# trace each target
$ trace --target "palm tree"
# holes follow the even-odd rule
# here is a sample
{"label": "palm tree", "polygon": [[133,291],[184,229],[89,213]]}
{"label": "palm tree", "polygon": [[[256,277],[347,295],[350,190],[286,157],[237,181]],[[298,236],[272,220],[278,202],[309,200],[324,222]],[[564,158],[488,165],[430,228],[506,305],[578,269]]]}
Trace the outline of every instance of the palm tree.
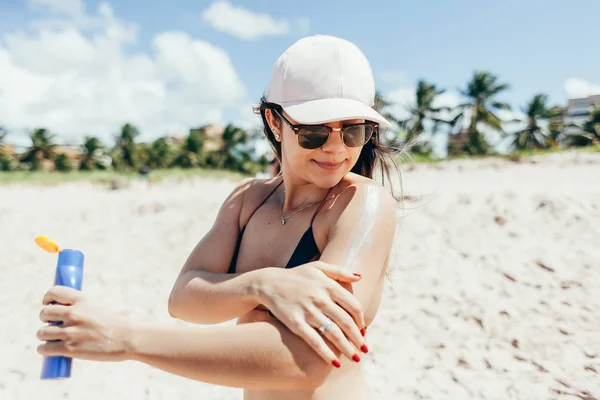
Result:
{"label": "palm tree", "polygon": [[581,126],[573,124],[572,127],[579,128],[580,132],[566,135],[567,144],[571,146],[580,147],[600,144],[600,106],[596,106],[590,113],[587,121]]}
{"label": "palm tree", "polygon": [[374,100],[374,104],[373,109],[378,112],[388,120],[391,121],[396,121],[395,117],[390,113],[387,110],[389,106],[393,105],[393,103],[389,101],[378,91],[376,91]]}
{"label": "palm tree", "polygon": [[4,147],[4,142],[8,132],[3,126],[0,126],[0,171],[11,171],[14,167],[14,163],[15,161],[13,157],[5,154]]}
{"label": "palm tree", "polygon": [[530,150],[539,149],[547,147],[550,143],[549,133],[547,129],[540,126],[540,121],[544,120],[548,120],[556,115],[548,105],[548,96],[544,94],[536,94],[524,109],[520,110],[527,115],[527,127],[514,133],[514,137],[511,144],[516,150]]}
{"label": "palm tree", "polygon": [[549,110],[550,114],[550,117],[548,121],[548,142],[549,146],[555,148],[560,146],[561,141],[564,137],[565,129],[564,119],[566,108],[558,106],[554,106]]}
{"label": "palm tree", "polygon": [[244,130],[231,124],[228,124],[225,129],[222,136],[223,144],[221,151],[223,159],[223,167],[227,169],[235,170],[243,172],[246,168],[245,164],[251,159],[250,155],[242,148],[247,142],[249,137],[248,133]]}
{"label": "palm tree", "polygon": [[225,128],[221,137],[222,141],[221,147],[217,150],[207,154],[207,164],[216,168],[222,168],[240,171],[245,171],[245,165],[251,158],[249,154],[241,147],[248,141],[249,136],[246,131],[229,123]]}
{"label": "palm tree", "polygon": [[154,168],[167,168],[171,161],[172,150],[166,138],[162,137],[157,139],[153,141],[150,147],[146,149],[147,157],[146,163],[149,167]]}
{"label": "palm tree", "polygon": [[240,145],[245,143],[248,139],[248,135],[246,131],[231,124],[228,124],[225,129],[222,136],[223,144],[223,150],[229,152],[233,149]]}
{"label": "palm tree", "polygon": [[54,160],[55,167],[56,171],[64,172],[68,172],[72,171],[73,167],[71,161],[66,154],[62,153],[58,154],[57,154]]}
{"label": "palm tree", "polygon": [[3,145],[5,138],[7,135],[7,131],[4,126],[1,126],[0,124],[0,157],[3,157],[4,155],[4,150]]}
{"label": "palm tree", "polygon": [[104,147],[99,139],[95,137],[86,136],[84,140],[84,144],[82,146],[82,159],[78,169],[88,171],[99,169],[106,169],[106,167],[99,158],[100,153],[104,148]]}
{"label": "palm tree", "polygon": [[[411,114],[408,119],[398,122],[402,125],[408,126],[406,129],[406,134],[405,143],[413,143],[425,130],[424,123],[429,120],[435,123],[440,123],[439,113],[444,110],[449,111],[449,107],[434,107],[434,103],[437,97],[445,92],[445,89],[438,88],[435,84],[429,83],[421,79],[417,85],[415,100],[415,105],[409,106],[407,111]],[[431,151],[427,148],[418,143],[410,149],[412,152],[425,153]]]}
{"label": "palm tree", "polygon": [[490,147],[483,135],[478,129],[480,124],[502,132],[502,121],[494,112],[498,110],[510,110],[510,106],[506,103],[501,102],[495,99],[498,94],[508,89],[510,85],[502,83],[498,83],[498,78],[494,75],[488,72],[482,71],[476,71],[467,86],[465,90],[460,90],[461,94],[469,100],[456,108],[460,111],[460,124],[466,116],[465,113],[468,109],[471,115],[468,130],[468,135],[463,150],[471,154],[484,154],[488,153]]}
{"label": "palm tree", "polygon": [[21,162],[30,163],[30,168],[32,171],[36,171],[40,169],[42,160],[46,159],[49,160],[53,160],[55,156],[55,150],[56,144],[52,143],[55,136],[51,134],[47,129],[43,128],[39,129],[35,129],[30,135],[30,137],[32,144],[26,152],[21,156]]}
{"label": "palm tree", "polygon": [[113,167],[118,168],[123,166],[127,168],[135,168],[137,163],[136,151],[137,147],[135,140],[140,134],[139,130],[131,124],[128,123],[123,125],[120,132],[116,137],[116,144],[113,150]]}
{"label": "palm tree", "polygon": [[204,143],[204,137],[200,129],[190,129],[188,137],[185,140],[178,155],[173,161],[172,165],[184,168],[191,168],[200,166],[202,163],[202,159]]}

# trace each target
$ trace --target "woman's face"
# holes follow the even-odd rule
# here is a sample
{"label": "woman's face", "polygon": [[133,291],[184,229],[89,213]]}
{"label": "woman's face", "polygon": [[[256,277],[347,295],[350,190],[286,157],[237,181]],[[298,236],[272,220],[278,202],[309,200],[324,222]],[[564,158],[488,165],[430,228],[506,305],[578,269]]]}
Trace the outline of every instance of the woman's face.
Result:
{"label": "woman's face", "polygon": [[[349,124],[363,123],[365,120],[350,120],[338,121],[322,124],[335,129],[330,134],[326,143],[317,149],[305,149],[298,144],[298,137],[294,130],[283,120],[270,110],[267,110],[266,116],[272,131],[280,136],[275,138],[281,143],[282,151],[282,170],[297,178],[311,183],[321,188],[330,188],[336,185],[351,170],[358,160],[362,147],[347,147],[342,140],[340,128]],[[280,113],[292,124],[298,124],[284,112]]]}

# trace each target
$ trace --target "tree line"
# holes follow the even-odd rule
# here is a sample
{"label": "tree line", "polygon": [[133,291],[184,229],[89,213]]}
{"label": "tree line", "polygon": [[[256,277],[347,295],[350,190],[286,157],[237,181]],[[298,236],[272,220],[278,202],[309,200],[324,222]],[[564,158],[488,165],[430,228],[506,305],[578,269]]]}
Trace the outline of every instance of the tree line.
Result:
{"label": "tree line", "polygon": [[[404,143],[416,143],[411,149],[412,153],[431,154],[430,142],[419,140],[423,133],[428,132],[432,135],[443,133],[448,134],[447,156],[464,155],[491,155],[497,153],[484,134],[485,130],[497,132],[502,139],[510,140],[509,149],[517,151],[591,146],[600,144],[600,104],[596,104],[589,114],[586,122],[580,125],[565,122],[567,107],[549,104],[548,95],[541,93],[535,94],[520,110],[524,115],[523,119],[504,120],[498,115],[500,110],[511,111],[512,107],[508,104],[499,100],[499,95],[511,88],[507,83],[500,82],[497,76],[487,71],[476,71],[463,89],[459,90],[463,102],[454,107],[445,107],[437,106],[436,101],[446,90],[430,82],[423,80],[418,81],[413,105],[407,106],[408,118],[396,122],[400,128],[395,136],[402,136]],[[384,112],[392,104],[379,95],[375,107]],[[517,122],[521,128],[510,131],[509,126]],[[386,117],[396,120],[393,115],[385,112]]]}
{"label": "tree line", "polygon": [[[495,155],[495,150],[486,137],[485,130],[498,132],[502,138],[509,139],[512,150],[529,150],[591,146],[600,144],[600,104],[591,110],[585,123],[578,125],[565,123],[565,107],[550,105],[547,94],[540,93],[533,96],[521,109],[525,119],[503,120],[498,114],[500,110],[511,110],[511,105],[498,100],[499,95],[510,89],[508,84],[499,81],[497,76],[487,71],[476,71],[460,92],[463,101],[455,107],[436,106],[439,96],[445,93],[445,89],[425,80],[417,81],[414,103],[406,107],[408,118],[398,119],[389,110],[395,105],[377,92],[375,108],[395,123],[396,127],[387,138],[396,144],[412,143],[411,152],[431,156],[431,141],[421,140],[426,132],[430,137],[441,133],[449,135],[447,156],[466,155]],[[269,159],[264,155],[256,159],[248,147],[249,141],[257,132],[252,133],[230,124],[225,127],[218,148],[207,151],[204,145],[208,138],[202,129],[191,129],[181,143],[172,143],[166,137],[159,138],[150,143],[137,143],[141,132],[133,125],[128,123],[122,126],[119,133],[114,137],[115,145],[107,146],[94,136],[86,136],[80,148],[76,164],[64,153],[57,152],[56,136],[44,128],[34,129],[29,136],[32,144],[21,154],[7,154],[2,145],[7,135],[7,130],[0,127],[0,171],[26,170],[39,171],[45,159],[51,161],[56,170],[66,172],[76,169],[85,171],[110,169],[121,171],[134,170],[144,166],[155,169],[170,168],[207,168],[224,169],[252,174],[265,168]],[[522,128],[510,131],[506,128],[513,123],[518,123]]]}
{"label": "tree line", "polygon": [[[44,161],[50,161],[56,171],[67,172],[74,170],[89,171],[111,169],[124,172],[138,170],[143,167],[154,169],[177,168],[205,168],[222,169],[251,174],[265,168],[269,160],[264,156],[256,158],[247,147],[249,141],[255,134],[230,124],[225,127],[217,143],[217,147],[207,151],[205,144],[210,139],[202,128],[190,129],[188,135],[182,138],[181,143],[166,137],[160,137],[149,143],[139,143],[140,130],[128,122],[121,127],[119,133],[114,136],[114,144],[108,147],[96,136],[85,136],[82,145],[79,147],[75,162],[66,152],[59,151],[59,146],[55,143],[56,135],[44,128],[34,129],[29,136],[32,144],[22,153],[10,155],[0,147],[0,170],[7,171],[23,170],[38,171],[42,169]],[[5,129],[0,128],[0,144],[7,134]]]}

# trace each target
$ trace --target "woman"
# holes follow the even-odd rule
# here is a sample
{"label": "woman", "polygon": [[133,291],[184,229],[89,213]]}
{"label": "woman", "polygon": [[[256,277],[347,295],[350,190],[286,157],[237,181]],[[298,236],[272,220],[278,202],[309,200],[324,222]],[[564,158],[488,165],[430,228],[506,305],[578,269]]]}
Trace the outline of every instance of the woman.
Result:
{"label": "woman", "polygon": [[37,338],[48,342],[38,347],[41,354],[110,361],[135,359],[174,374],[214,384],[245,388],[245,399],[368,399],[370,394],[359,364],[368,351],[366,330],[377,312],[395,229],[395,197],[371,178],[377,161],[385,171],[385,150],[379,142],[380,128],[390,124],[372,108],[375,92],[371,68],[361,51],[354,44],[334,37],[317,35],[299,40],[284,53],[275,64],[265,98],[254,110],[262,116],[266,135],[281,165],[281,175],[265,180],[243,181],[224,202],[210,232],[197,244],[186,261],[169,297],[169,312],[173,317],[196,323],[213,324],[237,318],[237,325],[197,329],[190,327],[167,327],[128,321],[94,304],[80,292],[63,287],[53,287],[45,294],[41,321],[64,321],[64,325],[41,327]]}

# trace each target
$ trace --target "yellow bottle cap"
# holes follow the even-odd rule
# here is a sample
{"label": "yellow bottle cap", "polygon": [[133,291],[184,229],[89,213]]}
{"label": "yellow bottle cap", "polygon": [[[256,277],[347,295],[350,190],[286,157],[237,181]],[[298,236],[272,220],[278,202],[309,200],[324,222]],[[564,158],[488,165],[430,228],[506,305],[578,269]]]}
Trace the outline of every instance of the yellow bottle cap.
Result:
{"label": "yellow bottle cap", "polygon": [[62,251],[59,247],[55,242],[48,238],[44,236],[39,236],[35,238],[35,243],[42,249],[50,253],[56,253]]}

